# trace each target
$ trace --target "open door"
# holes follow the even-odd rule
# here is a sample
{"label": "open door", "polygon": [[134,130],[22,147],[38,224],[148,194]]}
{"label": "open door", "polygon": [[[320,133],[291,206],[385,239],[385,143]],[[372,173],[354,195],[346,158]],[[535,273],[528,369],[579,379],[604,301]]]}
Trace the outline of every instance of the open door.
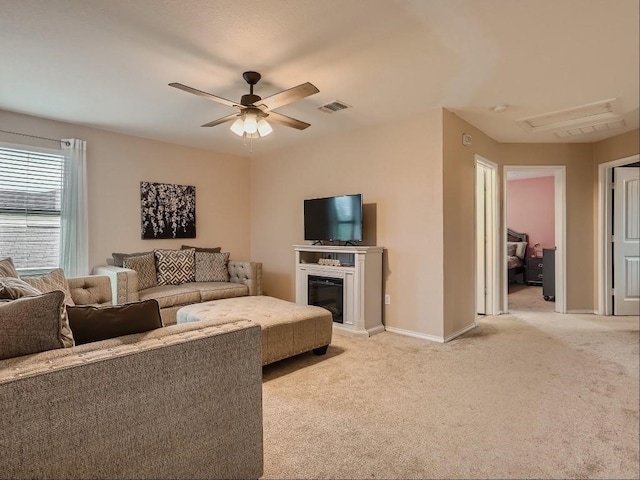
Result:
{"label": "open door", "polygon": [[640,167],[619,167],[614,169],[614,200],[613,243],[613,272],[614,288],[613,293],[614,315],[640,315]]}
{"label": "open door", "polygon": [[497,273],[499,268],[496,240],[498,219],[497,192],[497,165],[481,157],[476,154],[476,210],[475,221],[476,243],[476,312],[480,315],[497,315],[498,297]]}
{"label": "open door", "polygon": [[487,311],[486,305],[487,301],[487,283],[486,285],[487,267],[486,236],[486,169],[482,164],[478,163],[476,165],[476,312],[480,315],[486,315]]}

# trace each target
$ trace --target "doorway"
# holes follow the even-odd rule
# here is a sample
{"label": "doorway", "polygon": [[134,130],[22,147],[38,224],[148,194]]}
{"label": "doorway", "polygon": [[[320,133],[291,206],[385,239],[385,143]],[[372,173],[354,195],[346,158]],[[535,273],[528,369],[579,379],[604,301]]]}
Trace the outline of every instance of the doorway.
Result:
{"label": "doorway", "polygon": [[[566,313],[566,260],[565,249],[566,227],[566,200],[565,166],[505,166],[503,172],[503,190],[504,194],[503,211],[503,229],[501,235],[504,247],[502,251],[503,265],[503,310],[506,314],[510,310],[509,299],[509,281],[513,281],[512,271],[518,275],[515,280],[519,288],[515,289],[512,283],[512,292],[519,291],[521,295],[530,295],[533,291],[534,297],[516,297],[527,302],[528,309]],[[550,193],[545,194],[547,199],[553,198],[545,213],[541,213],[544,193],[540,193],[528,200],[524,211],[519,214],[531,218],[547,217],[547,225],[550,220],[552,232],[530,231],[518,231],[508,224],[509,180],[547,179],[543,183]],[[508,235],[514,231],[526,235],[526,248],[523,255],[519,245],[515,245],[516,257],[520,264],[513,265],[513,243],[507,241]],[[528,188],[534,188],[532,180]],[[526,289],[530,285],[537,288]],[[527,230],[529,226],[521,229]]]}
{"label": "doorway", "polygon": [[[640,155],[634,155],[617,160],[600,164],[598,168],[598,233],[597,237],[598,267],[597,277],[598,287],[598,302],[596,313],[602,315],[630,314],[637,315],[639,301],[638,283],[640,275],[638,253],[638,224],[627,226],[625,220],[638,221],[637,180],[632,179],[631,190],[626,190],[625,181],[620,182],[620,178],[627,175],[615,176],[615,170],[620,167],[635,165],[640,161]],[[630,247],[633,255],[619,255],[616,261],[616,248],[625,243],[625,237],[629,237],[634,242]],[[629,200],[629,206],[636,209],[635,213],[631,210],[625,215],[625,202]],[[616,279],[616,274],[626,273]],[[630,301],[624,302],[625,296]],[[620,305],[616,306],[616,299]],[[616,202],[616,193],[619,197]]]}
{"label": "doorway", "polygon": [[498,282],[499,274],[498,235],[499,215],[497,189],[497,164],[475,154],[476,183],[475,194],[475,236],[476,254],[475,271],[476,311],[478,315],[498,315],[498,295],[499,291]]}

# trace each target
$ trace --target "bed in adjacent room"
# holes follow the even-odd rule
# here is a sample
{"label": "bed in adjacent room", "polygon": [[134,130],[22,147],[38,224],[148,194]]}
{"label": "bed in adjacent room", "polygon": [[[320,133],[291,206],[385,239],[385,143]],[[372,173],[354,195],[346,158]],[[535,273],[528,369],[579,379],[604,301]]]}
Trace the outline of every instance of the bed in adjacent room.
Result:
{"label": "bed in adjacent room", "polygon": [[507,231],[507,246],[506,250],[507,254],[508,282],[510,283],[525,283],[525,258],[528,242],[528,235],[525,233],[517,232],[508,228]]}

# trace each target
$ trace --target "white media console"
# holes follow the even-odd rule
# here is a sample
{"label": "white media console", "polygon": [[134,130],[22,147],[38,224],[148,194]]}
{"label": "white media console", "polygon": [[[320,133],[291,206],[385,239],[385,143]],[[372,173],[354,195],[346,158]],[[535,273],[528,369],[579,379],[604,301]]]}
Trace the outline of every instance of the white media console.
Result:
{"label": "white media console", "polygon": [[341,246],[295,245],[296,263],[296,303],[306,305],[313,304],[325,307],[334,314],[334,331],[365,337],[384,331],[382,320],[382,257],[383,247],[373,246]]}

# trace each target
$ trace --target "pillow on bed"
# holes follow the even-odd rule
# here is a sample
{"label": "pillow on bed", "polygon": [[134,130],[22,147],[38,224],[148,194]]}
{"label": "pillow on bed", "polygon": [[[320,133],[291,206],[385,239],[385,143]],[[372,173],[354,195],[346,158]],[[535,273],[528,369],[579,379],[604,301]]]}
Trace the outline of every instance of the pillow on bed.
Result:
{"label": "pillow on bed", "polygon": [[527,242],[507,242],[507,255],[513,256],[509,254],[510,248],[512,245],[516,247],[515,254],[515,256],[519,257],[520,259],[524,259],[526,252]]}
{"label": "pillow on bed", "polygon": [[516,256],[517,246],[515,243],[516,242],[508,242],[507,247],[507,256]]}

